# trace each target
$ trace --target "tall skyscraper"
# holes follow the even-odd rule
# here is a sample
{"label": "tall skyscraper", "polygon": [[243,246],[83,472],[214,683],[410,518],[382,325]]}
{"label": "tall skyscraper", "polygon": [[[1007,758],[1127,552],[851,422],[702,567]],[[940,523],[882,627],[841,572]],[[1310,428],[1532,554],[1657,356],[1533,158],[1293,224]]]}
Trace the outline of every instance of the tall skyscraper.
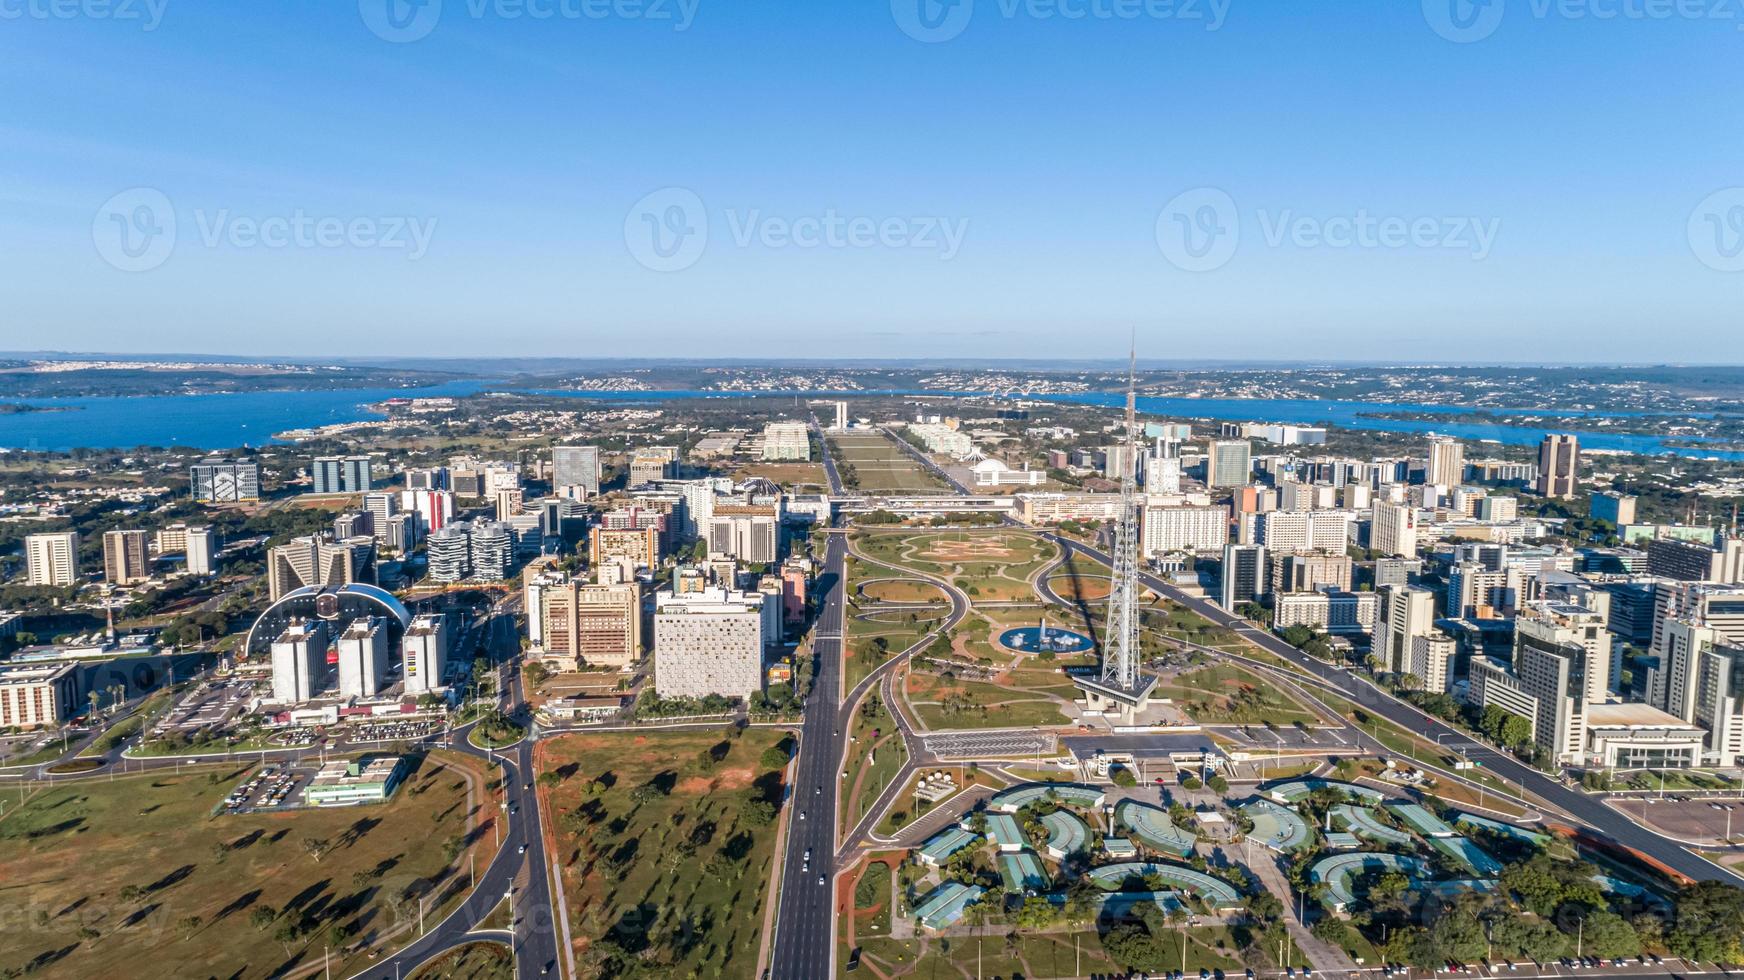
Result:
{"label": "tall skyscraper", "polygon": [[326,588],[358,582],[374,581],[375,543],[371,537],[355,537],[337,540],[314,535],[290,541],[268,551],[267,567],[270,599],[275,602],[295,589],[312,586]]}
{"label": "tall skyscraper", "polygon": [[322,620],[292,622],[271,645],[272,681],[273,700],[281,704],[295,704],[309,700],[324,689],[326,683],[328,636],[327,624]]}
{"label": "tall skyscraper", "polygon": [[317,457],[311,465],[314,494],[345,494],[366,493],[372,488],[373,482],[371,457],[365,455]]}
{"label": "tall skyscraper", "polygon": [[150,567],[147,544],[147,532],[143,530],[111,530],[103,534],[103,556],[106,581],[113,585],[131,585],[150,579]]}
{"label": "tall skyscraper", "polygon": [[1213,487],[1244,487],[1250,483],[1252,468],[1252,445],[1246,440],[1212,440],[1209,444],[1209,454],[1207,464],[1208,484]]}
{"label": "tall skyscraper", "polygon": [[216,532],[211,526],[189,526],[185,531],[184,548],[186,564],[186,571],[193,574],[206,575],[214,574],[217,568],[218,542]]}
{"label": "tall skyscraper", "polygon": [[471,564],[470,523],[462,521],[451,524],[429,535],[426,540],[426,549],[429,577],[438,582],[460,582],[471,576]]}
{"label": "tall skyscraper", "polygon": [[1261,545],[1228,544],[1224,547],[1223,556],[1221,603],[1226,611],[1234,611],[1239,604],[1258,600],[1265,594],[1268,582],[1266,548]]}
{"label": "tall skyscraper", "polygon": [[559,446],[552,449],[553,476],[551,485],[561,494],[567,487],[584,487],[586,496],[590,497],[599,495],[600,481],[600,469],[599,448],[595,446]]}
{"label": "tall skyscraper", "polygon": [[444,686],[448,636],[445,619],[439,615],[424,615],[416,618],[403,637],[403,672],[405,694],[412,695],[430,693]]}
{"label": "tall skyscraper", "polygon": [[25,545],[28,584],[34,586],[64,586],[76,584],[79,576],[78,557],[80,538],[76,531],[34,533],[26,536]]}
{"label": "tall skyscraper", "polygon": [[1565,499],[1575,497],[1578,489],[1579,447],[1577,437],[1571,434],[1551,434],[1544,437],[1540,447],[1537,492],[1542,496],[1555,499]]}
{"label": "tall skyscraper", "polygon": [[1425,471],[1425,484],[1451,488],[1464,483],[1464,446],[1459,440],[1445,436],[1430,436]]}
{"label": "tall skyscraper", "polygon": [[359,617],[351,622],[341,634],[336,644],[339,692],[342,697],[368,698],[377,695],[385,684],[389,663],[389,641],[385,621],[375,618]]}
{"label": "tall skyscraper", "polygon": [[[655,642],[654,647],[656,691],[662,696],[703,697],[712,694],[743,698],[763,689],[763,652],[766,641],[762,594],[711,588],[701,593],[682,595],[660,593],[654,618]],[[547,644],[551,641],[548,616]]]}
{"label": "tall skyscraper", "polygon": [[471,526],[470,549],[472,577],[483,580],[500,580],[508,577],[514,565],[515,553],[515,535],[508,524],[500,522],[476,522]]}
{"label": "tall skyscraper", "polygon": [[1409,673],[1411,668],[1414,637],[1431,635],[1434,631],[1435,609],[1435,594],[1431,590],[1414,587],[1389,585],[1381,588],[1373,651],[1380,661],[1382,670],[1391,673]]}

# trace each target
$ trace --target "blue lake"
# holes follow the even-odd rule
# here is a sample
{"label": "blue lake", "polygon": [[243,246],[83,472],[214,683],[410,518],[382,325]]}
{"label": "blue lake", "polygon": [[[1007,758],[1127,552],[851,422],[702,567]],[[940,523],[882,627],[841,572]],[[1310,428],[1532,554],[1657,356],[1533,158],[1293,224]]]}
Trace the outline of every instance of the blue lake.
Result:
{"label": "blue lake", "polygon": [[[380,388],[169,396],[0,399],[74,410],[0,415],[0,447],[60,451],[69,449],[176,445],[215,450],[270,443],[274,432],[374,418],[364,406],[394,397],[466,396],[493,387],[494,381],[464,381],[423,388]],[[1512,445],[1536,445],[1547,431],[1578,432],[1583,448],[1744,460],[1744,453],[1667,447],[1658,436],[1594,430],[1596,418],[1629,418],[1628,413],[1593,413],[1573,410],[1531,409],[1536,414],[1568,419],[1568,426],[1554,429],[1456,422],[1365,418],[1362,413],[1393,410],[1469,414],[1469,410],[1445,406],[1373,403],[1335,400],[1139,398],[1139,407],[1148,413],[1188,418],[1328,424],[1351,429],[1417,433],[1437,432],[1469,440],[1485,440]],[[614,402],[632,402],[682,398],[728,399],[738,397],[863,397],[871,395],[947,395],[951,392],[886,391],[771,393],[680,390],[655,392],[587,392],[540,390],[541,394]],[[1125,398],[1117,393],[1048,395],[1046,400],[1117,407]]]}

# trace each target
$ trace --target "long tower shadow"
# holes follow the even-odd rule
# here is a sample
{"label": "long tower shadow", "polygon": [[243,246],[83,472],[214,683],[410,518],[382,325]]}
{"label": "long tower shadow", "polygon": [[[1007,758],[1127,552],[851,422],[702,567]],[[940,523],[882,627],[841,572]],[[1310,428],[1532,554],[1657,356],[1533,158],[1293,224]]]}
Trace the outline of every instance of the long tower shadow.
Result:
{"label": "long tower shadow", "polygon": [[1076,611],[1083,624],[1083,632],[1092,639],[1093,649],[1099,659],[1103,654],[1103,639],[1095,627],[1092,611],[1089,603],[1084,597],[1083,578],[1075,559],[1076,551],[1068,549],[1065,566],[1072,588],[1071,597],[1060,596],[1069,606]]}

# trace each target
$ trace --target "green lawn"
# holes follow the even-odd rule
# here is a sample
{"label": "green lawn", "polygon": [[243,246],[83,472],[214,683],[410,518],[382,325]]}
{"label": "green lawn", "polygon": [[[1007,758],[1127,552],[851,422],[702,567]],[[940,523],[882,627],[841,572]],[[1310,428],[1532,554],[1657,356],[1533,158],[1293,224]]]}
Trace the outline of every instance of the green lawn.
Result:
{"label": "green lawn", "polygon": [[975,707],[953,710],[937,704],[916,704],[915,711],[922,723],[930,730],[962,730],[967,729],[1060,726],[1068,724],[1069,720],[1052,701],[1012,701],[1004,705]]}
{"label": "green lawn", "polygon": [[1200,668],[1160,682],[1155,695],[1172,699],[1185,711],[1200,723],[1242,724],[1313,724],[1320,720],[1317,715],[1302,706],[1279,687],[1251,672],[1229,664],[1219,664]]}
{"label": "green lawn", "polygon": [[[149,976],[265,977],[320,961],[322,944],[334,944],[333,971],[348,976],[367,965],[366,956],[337,953],[338,947],[387,932],[415,918],[418,897],[431,898],[430,911],[442,912],[466,889],[465,842],[477,833],[480,865],[490,858],[488,824],[471,828],[464,774],[441,763],[464,766],[484,792],[484,771],[464,757],[431,754],[386,805],[239,816],[210,815],[251,766],[209,766],[179,775],[160,773],[56,783],[0,816],[0,898],[18,913],[0,918],[0,974],[18,968],[44,977]],[[496,812],[487,800],[475,801],[487,820]],[[328,935],[337,927],[349,937]]]}
{"label": "green lawn", "polygon": [[[882,790],[896,775],[907,760],[906,744],[899,735],[887,710],[881,706],[870,714],[865,708],[878,696],[876,691],[861,706],[849,728],[849,733],[853,740],[849,742],[843,770],[841,827],[845,830],[856,825],[876,801]],[[874,751],[874,730],[890,738]],[[867,775],[856,793],[855,784],[863,770]]]}
{"label": "green lawn", "polygon": [[573,934],[588,947],[577,957],[581,976],[615,977],[638,964],[661,975],[748,978],[754,975],[777,827],[768,818],[782,797],[782,772],[764,765],[763,754],[788,736],[780,731],[750,729],[735,735],[726,730],[570,734],[539,744],[538,769],[559,774],[559,784],[542,788],[556,831],[555,857],[561,863]]}
{"label": "green lawn", "polygon": [[503,944],[492,942],[474,942],[458,948],[419,969],[411,975],[411,980],[513,980],[513,960],[509,949]]}

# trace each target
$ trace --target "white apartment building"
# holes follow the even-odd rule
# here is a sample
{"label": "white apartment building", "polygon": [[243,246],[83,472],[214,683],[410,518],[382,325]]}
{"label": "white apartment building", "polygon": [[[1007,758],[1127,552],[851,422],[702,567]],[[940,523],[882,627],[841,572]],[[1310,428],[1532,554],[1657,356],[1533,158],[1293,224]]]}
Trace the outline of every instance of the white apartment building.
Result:
{"label": "white apartment building", "polygon": [[1373,506],[1371,524],[1371,548],[1386,555],[1413,558],[1418,557],[1417,516],[1415,508],[1405,503],[1397,503],[1384,499],[1377,499]]}
{"label": "white apartment building", "polygon": [[389,644],[385,620],[360,617],[353,620],[341,634],[336,645],[339,687],[340,696],[348,698],[367,698],[376,696],[385,685],[389,666]]}
{"label": "white apartment building", "polygon": [[1333,634],[1374,633],[1380,600],[1376,593],[1358,593],[1325,590],[1319,591],[1275,593],[1273,626],[1280,628],[1302,625]]}
{"label": "white apartment building", "polygon": [[80,540],[78,533],[74,531],[29,534],[25,539],[25,548],[28,584],[34,586],[64,586],[76,584],[79,576],[78,559]]}
{"label": "white apartment building", "polygon": [[1410,673],[1413,638],[1435,633],[1434,593],[1427,589],[1409,586],[1385,585],[1378,592],[1378,604],[1373,651],[1380,660],[1384,671],[1391,673]]}
{"label": "white apartment building", "polygon": [[1263,543],[1273,554],[1308,551],[1344,552],[1350,542],[1350,529],[1355,515],[1349,511],[1327,509],[1323,510],[1276,510],[1257,515],[1257,543]]}
{"label": "white apartment building", "polygon": [[0,667],[0,729],[45,727],[58,724],[77,702],[77,666],[68,662],[11,667]]}
{"label": "white apartment building", "polygon": [[1229,513],[1226,507],[1189,504],[1179,497],[1152,496],[1147,498],[1141,510],[1141,552],[1148,556],[1182,551],[1201,552],[1217,552],[1229,542]]}
{"label": "white apartment building", "polygon": [[1408,672],[1419,679],[1419,690],[1431,693],[1448,693],[1452,688],[1453,678],[1453,666],[1457,653],[1457,644],[1454,639],[1437,630],[1428,634],[1412,636]]}

